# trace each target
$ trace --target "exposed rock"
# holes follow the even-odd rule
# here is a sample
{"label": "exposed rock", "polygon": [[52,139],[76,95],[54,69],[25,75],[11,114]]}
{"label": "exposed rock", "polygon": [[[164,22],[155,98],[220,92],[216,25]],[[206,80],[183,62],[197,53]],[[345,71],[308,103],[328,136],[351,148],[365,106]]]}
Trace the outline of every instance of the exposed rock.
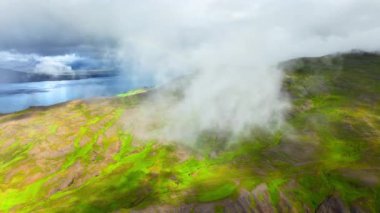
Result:
{"label": "exposed rock", "polygon": [[254,201],[255,211],[260,212],[270,213],[275,212],[275,210],[272,206],[270,199],[270,197],[267,186],[266,184],[259,184],[252,192],[252,193]]}
{"label": "exposed rock", "polygon": [[169,212],[188,213],[192,212],[199,213],[212,213],[218,210],[228,213],[256,213],[293,212],[297,212],[292,206],[290,202],[283,193],[280,193],[280,200],[278,206],[273,206],[270,197],[267,185],[263,183],[260,184],[251,192],[244,190],[241,191],[239,197],[236,199],[227,199],[219,201],[207,203],[189,204],[178,206],[169,206],[165,205],[157,206],[151,206],[145,209],[132,211],[135,212],[148,212],[146,213],[155,212]]}
{"label": "exposed rock", "polygon": [[59,191],[63,190],[69,187],[74,184],[74,183],[82,174],[83,167],[80,163],[76,163],[65,172],[53,179],[49,181],[48,180],[48,185],[50,185],[50,190],[48,194],[50,195],[54,194]]}
{"label": "exposed rock", "polygon": [[346,205],[341,201],[341,199],[335,196],[331,196],[328,198],[319,205],[316,210],[316,213],[348,213],[350,212]]}

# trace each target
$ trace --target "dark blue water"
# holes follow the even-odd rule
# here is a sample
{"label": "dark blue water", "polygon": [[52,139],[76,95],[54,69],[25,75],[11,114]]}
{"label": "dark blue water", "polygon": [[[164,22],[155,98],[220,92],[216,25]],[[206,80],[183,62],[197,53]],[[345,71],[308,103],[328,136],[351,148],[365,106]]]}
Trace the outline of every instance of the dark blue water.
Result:
{"label": "dark blue water", "polygon": [[32,82],[26,83],[18,83],[0,84],[0,113],[8,113],[15,112],[26,109],[33,106],[48,106],[76,99],[83,99],[95,97],[112,96],[136,88],[144,86],[145,85],[137,85],[121,79],[117,77],[109,77],[105,78],[97,78],[77,80],[57,81]]}

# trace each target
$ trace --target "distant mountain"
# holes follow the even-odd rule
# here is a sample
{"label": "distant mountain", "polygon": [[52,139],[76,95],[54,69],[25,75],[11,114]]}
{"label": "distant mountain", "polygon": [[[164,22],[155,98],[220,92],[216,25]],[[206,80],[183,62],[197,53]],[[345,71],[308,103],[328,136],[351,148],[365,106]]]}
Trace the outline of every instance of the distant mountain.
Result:
{"label": "distant mountain", "polygon": [[0,68],[0,75],[2,76],[0,79],[0,83],[11,83],[32,82],[45,81],[68,80],[76,80],[89,78],[106,77],[116,76],[119,72],[115,69],[106,69],[84,70],[76,70],[74,75],[72,74],[51,75],[42,73],[37,73],[5,69]]}

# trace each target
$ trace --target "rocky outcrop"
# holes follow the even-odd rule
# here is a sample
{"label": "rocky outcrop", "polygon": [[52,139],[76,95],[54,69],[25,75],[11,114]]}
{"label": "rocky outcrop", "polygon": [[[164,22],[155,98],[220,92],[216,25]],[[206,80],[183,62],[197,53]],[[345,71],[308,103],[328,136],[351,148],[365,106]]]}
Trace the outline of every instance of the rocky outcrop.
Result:
{"label": "rocky outcrop", "polygon": [[320,204],[316,210],[316,213],[349,213],[350,211],[340,198],[339,198],[336,196],[331,196],[328,198]]}
{"label": "rocky outcrop", "polygon": [[332,195],[325,199],[315,210],[304,204],[296,203],[298,204],[292,203],[290,199],[281,192],[279,192],[280,199],[275,205],[270,197],[270,193],[266,184],[262,183],[257,186],[250,192],[246,190],[242,190],[237,198],[233,199],[227,199],[219,201],[207,203],[198,203],[186,204],[178,206],[163,205],[155,206],[151,206],[145,209],[141,209],[130,211],[137,213],[211,213],[215,212],[234,213],[293,213],[304,212],[311,213],[309,212],[324,213],[358,213],[371,212],[365,210],[359,205],[354,205],[348,206],[336,195]]}
{"label": "rocky outcrop", "polygon": [[228,199],[215,202],[205,203],[189,204],[178,206],[152,206],[146,209],[131,211],[134,212],[156,212],[154,213],[160,212],[165,213],[163,212],[188,213],[192,212],[207,213],[219,212],[234,213],[238,212],[241,213],[258,213],[293,212],[297,212],[295,208],[291,204],[289,200],[285,197],[283,193],[280,193],[280,199],[278,204],[273,204],[271,200],[267,185],[263,183],[258,185],[255,189],[250,192],[246,190],[242,190],[239,195],[237,199]]}

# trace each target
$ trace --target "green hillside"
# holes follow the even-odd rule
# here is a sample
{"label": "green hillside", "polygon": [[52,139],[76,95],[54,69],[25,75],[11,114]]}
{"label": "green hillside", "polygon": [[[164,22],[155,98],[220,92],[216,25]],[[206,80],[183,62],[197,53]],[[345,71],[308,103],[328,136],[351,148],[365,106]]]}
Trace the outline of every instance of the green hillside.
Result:
{"label": "green hillside", "polygon": [[289,61],[281,64],[286,74],[282,88],[293,104],[286,117],[286,124],[279,130],[252,129],[252,134],[231,142],[225,133],[210,131],[200,135],[194,147],[142,139],[135,135],[133,130],[125,127],[125,122],[138,111],[142,102],[147,102],[152,91],[140,90],[120,95],[114,98],[72,102],[45,108],[35,108],[12,114],[0,116],[0,212],[111,212],[115,211],[202,212],[208,211],[215,212],[294,212],[339,210],[343,211],[380,212],[380,56],[375,54],[354,53],[316,58],[304,58]]}

